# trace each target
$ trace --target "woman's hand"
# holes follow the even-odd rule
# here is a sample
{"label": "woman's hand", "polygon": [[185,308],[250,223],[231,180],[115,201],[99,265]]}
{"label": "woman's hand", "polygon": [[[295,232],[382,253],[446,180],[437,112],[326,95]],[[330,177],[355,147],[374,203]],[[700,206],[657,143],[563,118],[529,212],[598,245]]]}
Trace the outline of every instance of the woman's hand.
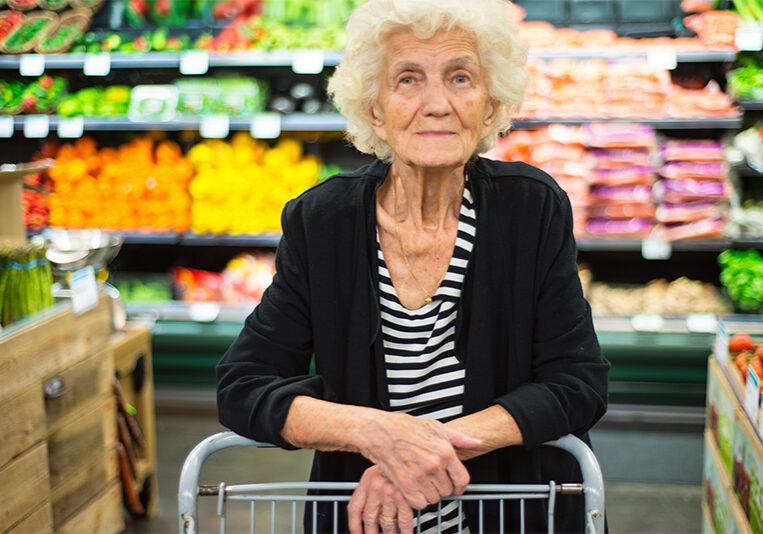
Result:
{"label": "woman's hand", "polygon": [[443,497],[462,494],[469,482],[468,472],[457,456],[456,449],[470,449],[479,447],[482,442],[435,420],[388,412],[377,412],[375,417],[358,426],[360,452],[375,464],[400,492],[410,507],[419,510],[424,509],[429,504],[435,504]]}
{"label": "woman's hand", "polygon": [[378,534],[380,526],[383,534],[396,534],[398,530],[402,534],[413,534],[413,527],[414,513],[401,493],[381,471],[380,466],[373,466],[365,471],[359,483],[350,500],[347,508],[348,512],[349,526],[351,534]]}

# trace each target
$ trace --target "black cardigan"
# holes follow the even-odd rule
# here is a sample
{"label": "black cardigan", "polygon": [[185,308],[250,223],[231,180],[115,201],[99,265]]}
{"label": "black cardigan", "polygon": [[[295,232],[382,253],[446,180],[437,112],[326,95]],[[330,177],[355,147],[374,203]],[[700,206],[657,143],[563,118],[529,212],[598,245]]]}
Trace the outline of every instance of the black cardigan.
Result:
{"label": "black cardigan", "polygon": [[[561,452],[537,445],[571,432],[583,437],[606,411],[608,364],[602,356],[578,277],[570,206],[566,194],[546,173],[523,163],[506,163],[475,157],[466,165],[477,212],[476,238],[464,283],[456,323],[456,356],[465,364],[464,415],[498,404],[511,413],[520,428],[525,445],[493,452],[466,462],[472,482],[539,483],[552,479],[563,483],[578,477],[576,463]],[[282,217],[283,235],[277,250],[275,279],[217,367],[219,417],[222,424],[245,436],[293,449],[280,435],[292,398],[301,394],[341,403],[390,409],[384,363],[377,290],[375,197],[389,167],[378,160],[351,173],[334,176],[286,204]],[[358,481],[368,462],[358,454],[317,452],[310,477],[315,480]],[[582,503],[573,499],[559,499],[555,521],[557,532],[582,531]],[[545,530],[545,517],[540,503],[527,502],[525,514],[528,531]],[[486,510],[488,532],[495,511]],[[516,515],[516,505],[506,506],[509,518]],[[316,374],[308,373],[314,354]]]}

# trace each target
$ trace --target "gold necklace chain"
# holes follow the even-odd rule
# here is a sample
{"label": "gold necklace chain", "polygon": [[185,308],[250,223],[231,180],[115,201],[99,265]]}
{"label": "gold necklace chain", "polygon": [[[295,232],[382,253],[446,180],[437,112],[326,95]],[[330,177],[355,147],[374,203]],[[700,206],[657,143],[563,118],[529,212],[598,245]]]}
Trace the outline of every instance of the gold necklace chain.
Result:
{"label": "gold necklace chain", "polygon": [[395,226],[396,234],[403,258],[412,278],[415,283],[424,294],[426,304],[431,304],[433,295],[437,290],[447,274],[448,270],[447,268],[445,272],[432,291],[427,291],[418,280],[410,264],[402,242],[399,230],[397,211],[396,188],[396,177],[393,177],[393,192],[394,214]]}

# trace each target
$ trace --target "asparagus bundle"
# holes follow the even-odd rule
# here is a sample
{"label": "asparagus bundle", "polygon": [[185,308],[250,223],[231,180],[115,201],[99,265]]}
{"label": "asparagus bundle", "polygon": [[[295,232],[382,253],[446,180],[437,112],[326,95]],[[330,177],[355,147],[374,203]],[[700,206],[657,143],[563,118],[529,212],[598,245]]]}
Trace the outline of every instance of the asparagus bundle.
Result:
{"label": "asparagus bundle", "polygon": [[50,266],[45,256],[46,248],[40,245],[31,244],[13,247],[7,245],[0,248],[0,325],[5,326],[53,305],[54,301],[51,293],[51,289],[53,281]]}

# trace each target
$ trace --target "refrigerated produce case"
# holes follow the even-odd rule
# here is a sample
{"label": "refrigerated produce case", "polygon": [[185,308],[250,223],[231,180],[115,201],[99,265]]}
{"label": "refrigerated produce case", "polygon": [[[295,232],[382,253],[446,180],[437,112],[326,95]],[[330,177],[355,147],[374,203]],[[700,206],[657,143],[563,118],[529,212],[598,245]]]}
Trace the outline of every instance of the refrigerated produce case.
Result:
{"label": "refrigerated produce case", "polygon": [[[138,133],[172,140],[185,156],[205,138],[214,141],[247,132],[271,146],[280,138],[297,138],[305,153],[323,165],[353,168],[370,160],[340,140],[345,121],[325,100],[325,78],[343,56],[336,48],[326,49],[324,43],[341,41],[341,33],[320,36],[304,33],[297,39],[270,25],[257,23],[246,26],[255,32],[245,44],[229,20],[216,18],[211,4],[186,14],[182,28],[147,12],[143,21],[120,9],[121,2],[107,1],[94,13],[88,30],[67,54],[0,55],[0,70],[23,84],[50,84],[67,75],[70,95],[97,86],[127,87],[131,93],[141,86],[146,104],[127,114],[111,109],[94,116],[86,99],[45,114],[17,109],[0,116],[2,161],[35,154],[45,140],[66,143],[90,135],[99,147],[123,147]],[[725,75],[742,52],[731,46],[703,46],[697,41],[673,49],[672,44],[693,34],[683,23],[678,1],[626,2],[622,0],[530,0],[518,2],[526,11],[528,21],[546,21],[579,31],[607,29],[626,39],[671,37],[669,41],[644,41],[643,47],[549,46],[529,49],[531,61],[619,61],[639,58],[679,79],[699,76],[725,87]],[[665,316],[657,329],[629,316],[597,316],[597,329],[606,355],[612,362],[612,403],[701,406],[705,401],[706,356],[714,333],[687,328],[685,316]],[[152,338],[157,383],[185,386],[213,384],[213,365],[235,336],[251,306],[213,308],[175,301],[127,303],[129,315],[155,319]],[[617,284],[644,284],[653,279],[684,276],[718,285],[717,254],[726,249],[763,249],[762,237],[730,234],[722,238],[657,242],[634,237],[601,239],[587,234],[578,237],[579,258],[594,271],[596,279]],[[114,275],[168,275],[176,266],[219,272],[241,251],[274,251],[279,239],[278,228],[256,233],[193,231],[192,222],[171,222],[158,228],[120,228],[125,243],[111,270]],[[514,122],[513,130],[537,130],[552,124],[585,125],[595,120],[613,123],[630,122],[647,125],[666,138],[725,140],[760,120],[760,101],[731,99],[733,112],[719,116],[564,117],[549,115],[522,117]],[[193,82],[232,77],[262,82],[269,96],[256,107],[217,108],[206,104],[202,84]],[[299,3],[285,0],[281,7],[294,8],[280,13],[274,0],[264,2],[264,15],[288,21],[328,15],[294,6]],[[761,173],[745,168],[744,172],[732,171],[734,188],[740,197],[748,197]],[[181,91],[187,104],[182,114],[166,107]],[[756,322],[760,315],[733,317],[733,321]],[[256,41],[259,30],[270,30],[272,39]],[[345,13],[352,2],[340,2]]]}

